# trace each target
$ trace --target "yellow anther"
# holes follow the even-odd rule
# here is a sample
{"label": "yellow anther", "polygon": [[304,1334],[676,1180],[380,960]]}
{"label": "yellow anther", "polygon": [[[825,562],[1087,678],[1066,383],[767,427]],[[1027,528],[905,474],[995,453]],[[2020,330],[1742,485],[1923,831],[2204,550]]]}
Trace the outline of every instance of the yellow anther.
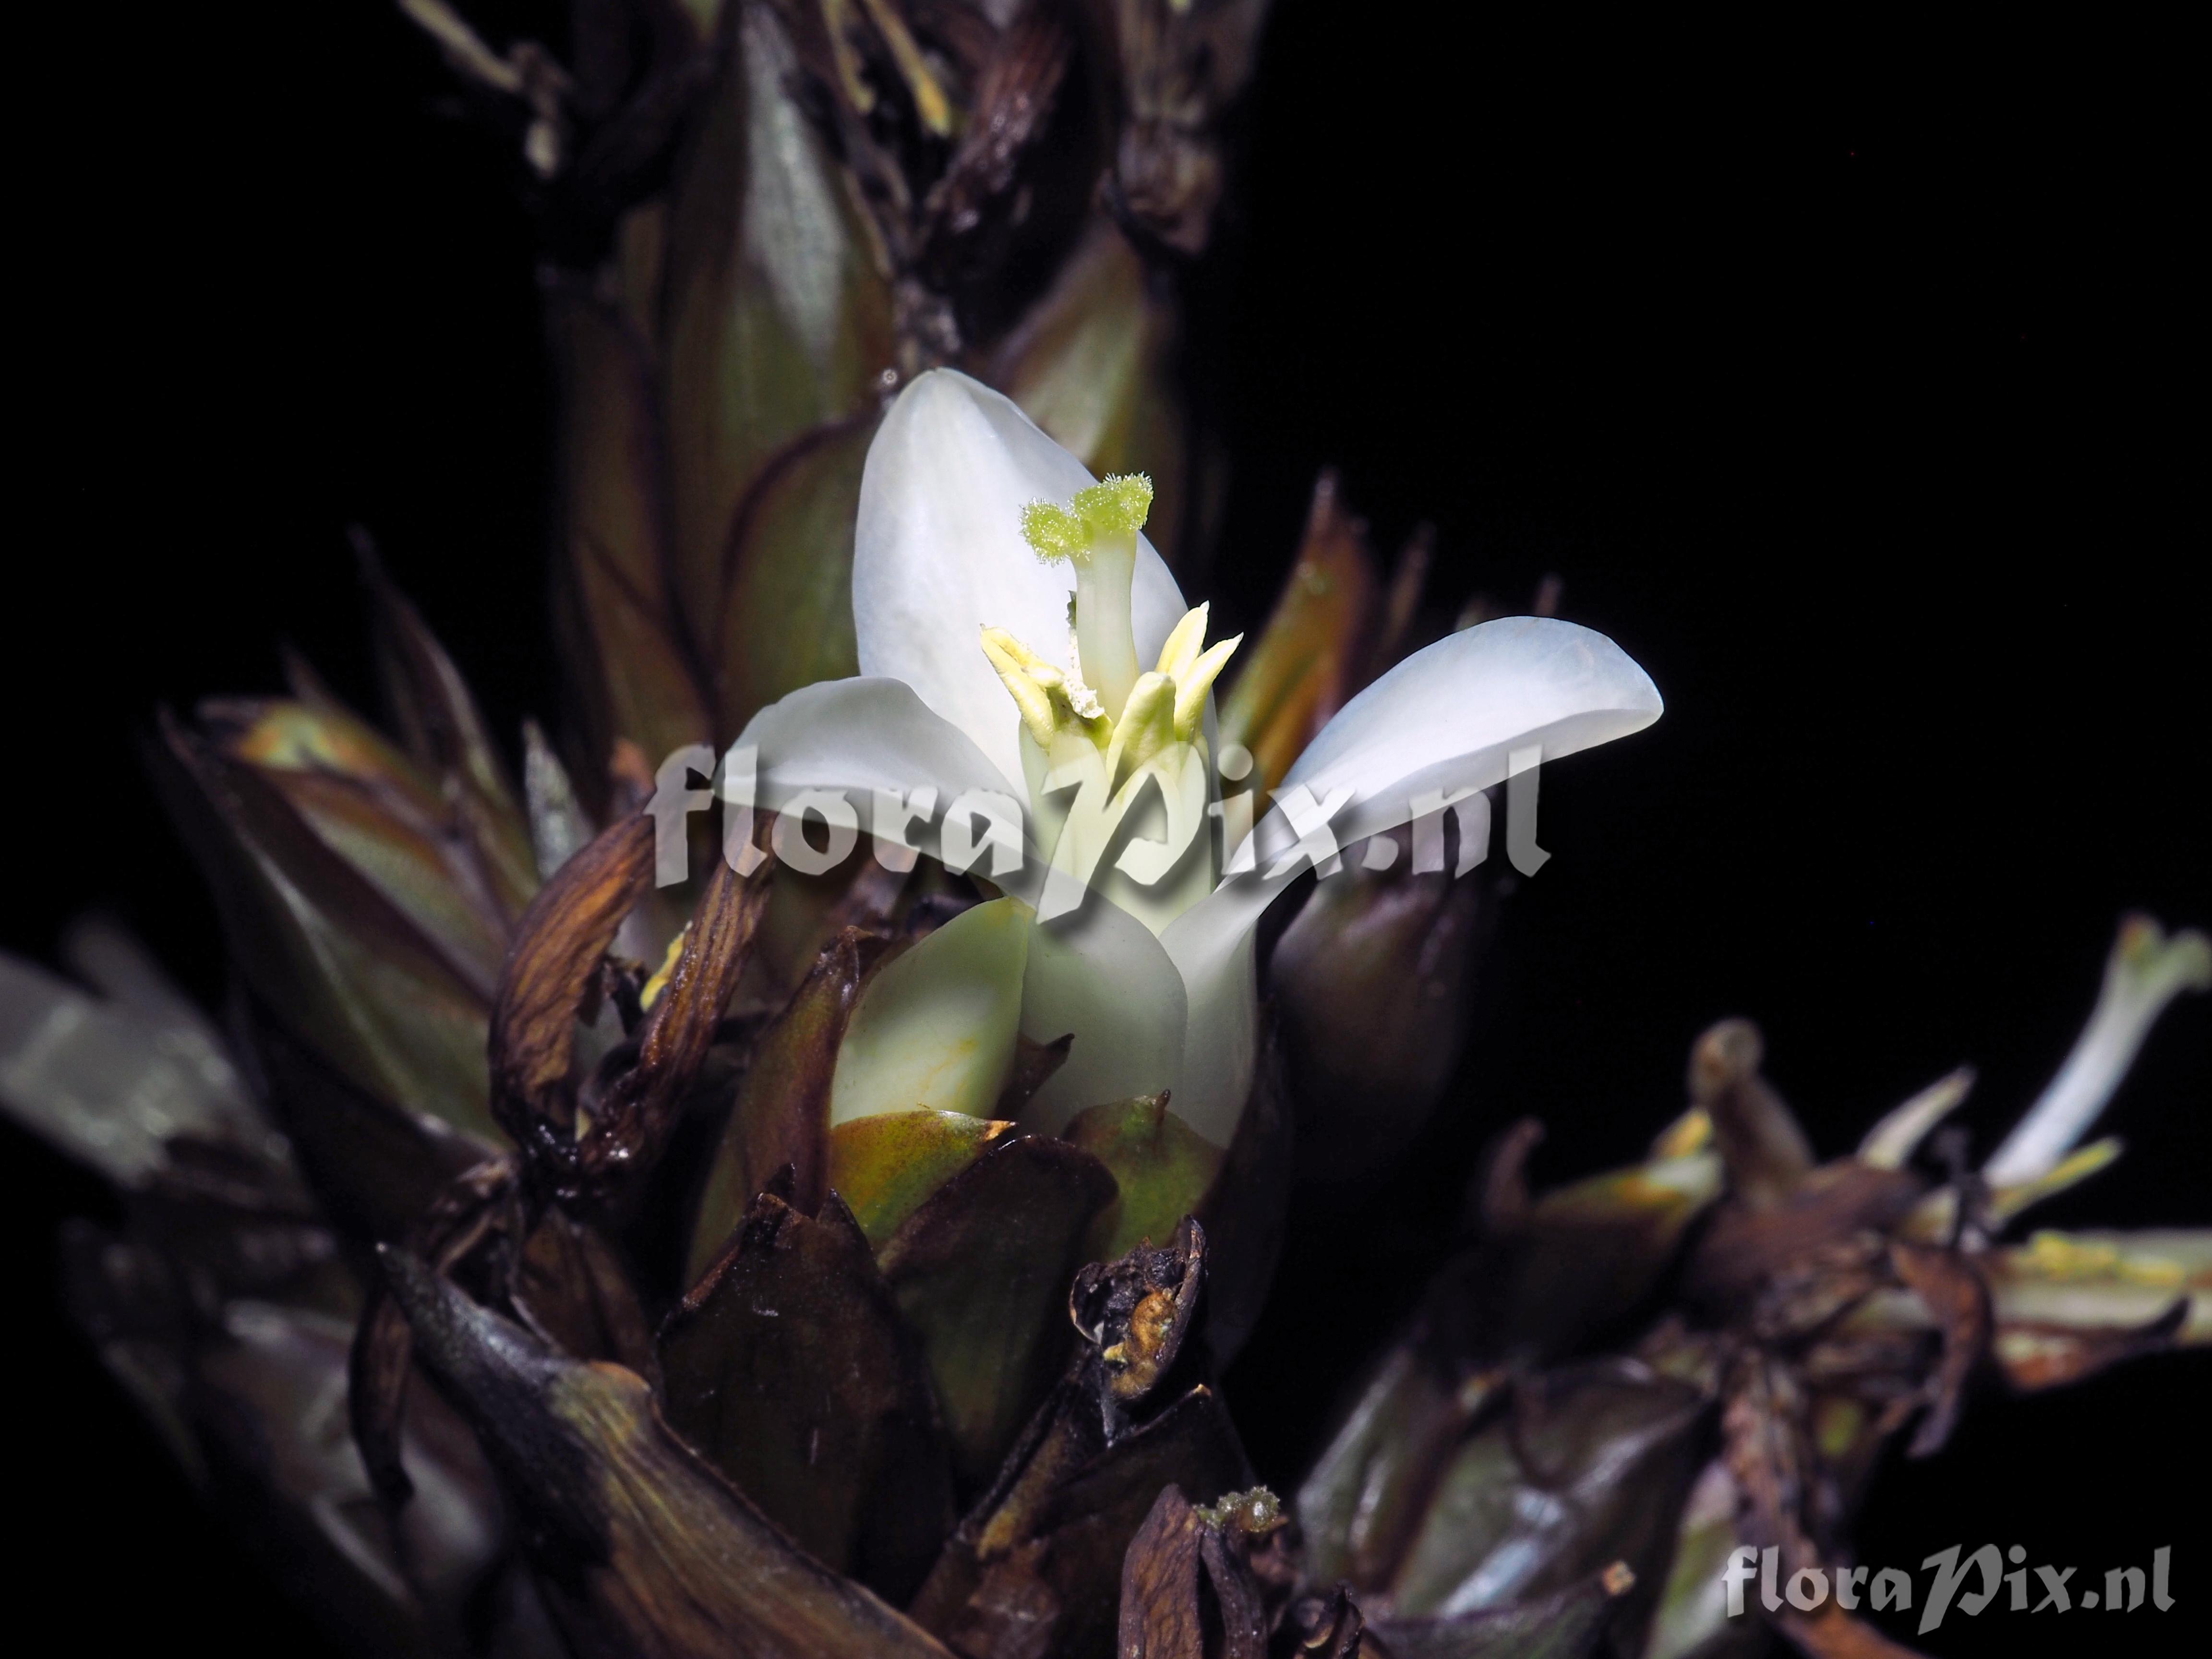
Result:
{"label": "yellow anther", "polygon": [[1197,657],[1203,644],[1209,605],[1203,604],[1188,611],[1172,630],[1158,655],[1157,671],[1181,682]]}
{"label": "yellow anther", "polygon": [[1188,742],[1196,734],[1202,721],[1206,700],[1211,686],[1241,641],[1242,635],[1216,643],[1198,655],[1186,673],[1177,677],[1173,719],[1175,732],[1181,739]]}
{"label": "yellow anther", "polygon": [[678,965],[689,930],[689,923],[670,941],[660,969],[647,981],[641,992],[640,1007],[649,1010],[665,988]]}
{"label": "yellow anther", "polygon": [[[987,627],[981,630],[981,648],[1014,700],[1025,728],[1040,745],[1049,745],[1057,728],[1057,721],[1048,690],[1035,670],[1039,667],[1049,668],[1012,635],[1002,629]],[[1057,671],[1052,671],[1055,682],[1059,678]]]}
{"label": "yellow anther", "polygon": [[1120,719],[1116,720],[1107,757],[1107,774],[1110,788],[1118,789],[1127,775],[1176,740],[1174,714],[1176,704],[1176,684],[1167,676],[1155,672],[1140,676],[1127,698]]}

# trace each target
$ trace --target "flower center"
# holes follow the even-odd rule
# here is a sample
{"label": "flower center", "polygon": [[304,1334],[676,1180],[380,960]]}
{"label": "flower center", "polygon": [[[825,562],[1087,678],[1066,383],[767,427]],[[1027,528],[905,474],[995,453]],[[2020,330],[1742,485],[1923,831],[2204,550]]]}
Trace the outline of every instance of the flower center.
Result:
{"label": "flower center", "polygon": [[1115,900],[1158,930],[1211,888],[1217,872],[1205,815],[1214,793],[1202,728],[1207,693],[1243,636],[1204,646],[1207,606],[1190,609],[1170,633],[1152,672],[1139,672],[1130,609],[1137,536],[1149,510],[1152,487],[1142,476],[1121,476],[1079,491],[1067,508],[1039,501],[1023,509],[1022,533],[1042,560],[1071,563],[1078,583],[1071,605],[1071,661],[1063,670],[1001,629],[983,629],[981,647],[1015,702],[1022,720],[1024,767],[1043,844],[1052,847],[1053,875],[1038,914],[1048,918],[1079,902],[1109,848],[1120,844],[1111,870],[1139,891],[1115,880]]}

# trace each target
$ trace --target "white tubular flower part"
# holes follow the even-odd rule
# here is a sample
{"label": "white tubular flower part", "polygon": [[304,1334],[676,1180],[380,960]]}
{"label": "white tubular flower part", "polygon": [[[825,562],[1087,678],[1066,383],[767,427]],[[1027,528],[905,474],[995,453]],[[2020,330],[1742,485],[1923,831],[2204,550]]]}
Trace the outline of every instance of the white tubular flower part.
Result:
{"label": "white tubular flower part", "polygon": [[2155,920],[2137,915],[2125,919],[2108,963],[2099,999],[2087,1026],[2066,1060],[2037,1102],[1984,1167],[1984,1176],[1995,1187],[2032,1182],[2052,1170],[2094,1121],[2133,1063],[2148,1030],[2166,1006],[2184,991],[2212,988],[2212,940],[2193,929],[2166,938]]}

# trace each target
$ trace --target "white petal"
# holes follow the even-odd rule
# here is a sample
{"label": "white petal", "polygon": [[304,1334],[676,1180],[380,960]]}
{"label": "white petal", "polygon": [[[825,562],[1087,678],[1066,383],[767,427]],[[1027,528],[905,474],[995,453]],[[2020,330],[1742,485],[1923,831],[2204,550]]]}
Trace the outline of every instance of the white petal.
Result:
{"label": "white petal", "polygon": [[1449,635],[1402,661],[1341,708],[1291,766],[1284,785],[1305,784],[1319,799],[1346,784],[1356,789],[1354,808],[1340,823],[1340,839],[1348,842],[1407,821],[1411,795],[1431,788],[1486,787],[1504,779],[1510,750],[1540,743],[1547,763],[1639,730],[1658,719],[1663,704],[1649,676],[1607,637],[1579,625],[1548,617],[1503,618]]}
{"label": "white petal", "polygon": [[[1066,600],[1075,584],[1070,568],[1041,562],[1019,533],[1020,508],[1038,499],[1063,505],[1095,481],[1082,464],[1031,422],[1011,400],[954,370],[934,370],[915,380],[895,401],[869,450],[860,499],[854,567],[854,605],[861,673],[903,680],[938,714],[963,731],[1018,789],[1021,772],[1013,703],[979,649],[978,631],[984,625],[1003,627],[1031,648],[1052,657],[1066,636]],[[1133,630],[1140,660],[1152,660],[1187,608],[1172,575],[1141,536],[1133,587]]]}
{"label": "white petal", "polygon": [[831,1123],[921,1108],[991,1118],[1012,1066],[1032,913],[1016,899],[1001,899],[973,907],[939,928],[878,972],[855,1009],[839,1051],[832,1086]]}
{"label": "white petal", "polygon": [[1183,980],[1151,930],[1097,892],[1091,893],[1079,913],[1036,926],[1030,941],[1022,1016],[1022,1031],[1034,1041],[1046,1043],[1072,1031],[1075,1037],[1067,1060],[1039,1091],[1023,1116],[1024,1128],[1052,1134],[1088,1106],[1172,1090],[1170,1109],[1184,1116],[1181,1078],[1186,1012]]}
{"label": "white petal", "polygon": [[[1592,630],[1553,618],[1504,618],[1449,635],[1407,659],[1344,706],[1288,771],[1283,788],[1304,784],[1317,802],[1347,787],[1354,796],[1330,826],[1340,848],[1410,820],[1413,796],[1429,792],[1486,788],[1505,780],[1511,751],[1537,744],[1548,762],[1644,728],[1657,718],[1663,705],[1648,675],[1611,641]],[[1161,939],[1183,974],[1191,1007],[1178,1108],[1200,1132],[1219,1139],[1222,1119],[1231,1131],[1250,1083],[1254,1039],[1251,933],[1265,908],[1305,866],[1270,880],[1264,872],[1298,839],[1278,807],[1256,829],[1258,874],[1233,878],[1170,926]]]}
{"label": "white petal", "polygon": [[2153,919],[2133,915],[2126,920],[2109,957],[2097,1003],[2088,1023],[2056,1077],[1985,1166],[1984,1175],[1995,1186],[2030,1181],[2053,1168],[2099,1115],[2127,1073],[2152,1025],[2168,1003],[2185,991],[2212,989],[2212,942],[2202,933],[2187,929],[2168,939]]}
{"label": "white petal", "polygon": [[[939,855],[939,836],[946,807],[970,789],[1003,793],[1020,806],[1028,798],[1019,783],[1011,787],[966,734],[925,706],[911,688],[896,680],[863,678],[817,683],[792,693],[754,715],[734,746],[757,750],[757,805],[775,811],[803,789],[842,790],[866,830],[872,823],[873,790],[890,787],[908,797],[926,786],[939,791],[931,822],[915,821],[906,833],[910,844],[933,858]],[[1022,878],[993,880],[1002,891],[1024,892],[1043,875],[1043,863],[1032,848]],[[999,694],[1011,713],[1014,704],[1000,687]]]}

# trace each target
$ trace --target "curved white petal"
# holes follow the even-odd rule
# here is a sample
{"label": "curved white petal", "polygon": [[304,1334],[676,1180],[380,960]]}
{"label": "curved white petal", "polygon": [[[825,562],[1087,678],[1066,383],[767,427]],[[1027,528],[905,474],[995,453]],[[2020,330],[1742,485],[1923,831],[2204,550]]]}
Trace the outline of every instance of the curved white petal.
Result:
{"label": "curved white petal", "polygon": [[1355,787],[1355,817],[1343,839],[1356,839],[1407,821],[1411,794],[1450,780],[1451,787],[1486,787],[1504,780],[1508,751],[1540,742],[1547,762],[1639,730],[1657,720],[1664,706],[1649,675],[1610,639],[1581,625],[1551,618],[1512,617],[1449,635],[1405,659],[1344,705],[1285,775],[1285,787],[1304,783],[1320,798],[1346,784]]}
{"label": "curved white petal", "polygon": [[[1330,823],[1340,847],[1410,820],[1415,795],[1489,787],[1504,781],[1512,751],[1536,744],[1547,762],[1639,730],[1659,717],[1662,702],[1649,676],[1613,641],[1592,630],[1553,618],[1504,618],[1452,635],[1410,656],[1344,706],[1285,775],[1283,791],[1303,784],[1317,803],[1347,787],[1353,797]],[[1251,1081],[1254,992],[1250,934],[1268,902],[1301,874],[1303,866],[1271,880],[1265,872],[1299,838],[1278,807],[1256,829],[1257,872],[1231,878],[1170,925],[1161,939],[1184,977],[1190,1009],[1178,1107],[1194,1128],[1222,1139],[1221,1121],[1232,1131]]]}
{"label": "curved white petal", "polygon": [[1141,922],[1094,890],[1077,913],[1035,926],[1029,949],[1021,1020],[1023,1034],[1044,1043],[1072,1032],[1075,1038],[1066,1060],[1034,1097],[1024,1115],[1024,1127],[1051,1134],[1087,1107],[1173,1090],[1170,1109],[1183,1116],[1181,1072],[1185,1045],[1186,1002],[1183,980],[1156,936]]}
{"label": "curved white petal", "polygon": [[[939,369],[919,376],[897,397],[872,442],[865,465],[856,530],[852,592],[861,674],[904,680],[928,707],[965,732],[1020,793],[1022,775],[1013,704],[979,647],[982,626],[1004,627],[1032,649],[1057,661],[1064,657],[1072,570],[1041,562],[1019,534],[1021,507],[1040,498],[1063,505],[1095,481],[1082,464],[1036,427],[1011,400],[956,371]],[[1187,608],[1173,578],[1148,542],[1141,538],[1132,592],[1133,634],[1140,660],[1152,661]]]}
{"label": "curved white petal", "polygon": [[[926,706],[911,688],[894,679],[860,678],[817,683],[789,694],[753,716],[734,746],[757,749],[756,805],[777,811],[803,789],[843,791],[865,830],[873,829],[873,791],[890,788],[908,797],[927,786],[938,790],[933,814],[904,826],[907,842],[931,857],[940,857],[939,836],[946,809],[963,794],[975,790],[1003,794],[1022,808],[1027,793],[1018,784],[1011,787],[969,736]],[[1021,877],[990,877],[1002,892],[1024,893],[1043,876],[1042,861],[1031,846]],[[991,873],[988,859],[979,872]]]}

